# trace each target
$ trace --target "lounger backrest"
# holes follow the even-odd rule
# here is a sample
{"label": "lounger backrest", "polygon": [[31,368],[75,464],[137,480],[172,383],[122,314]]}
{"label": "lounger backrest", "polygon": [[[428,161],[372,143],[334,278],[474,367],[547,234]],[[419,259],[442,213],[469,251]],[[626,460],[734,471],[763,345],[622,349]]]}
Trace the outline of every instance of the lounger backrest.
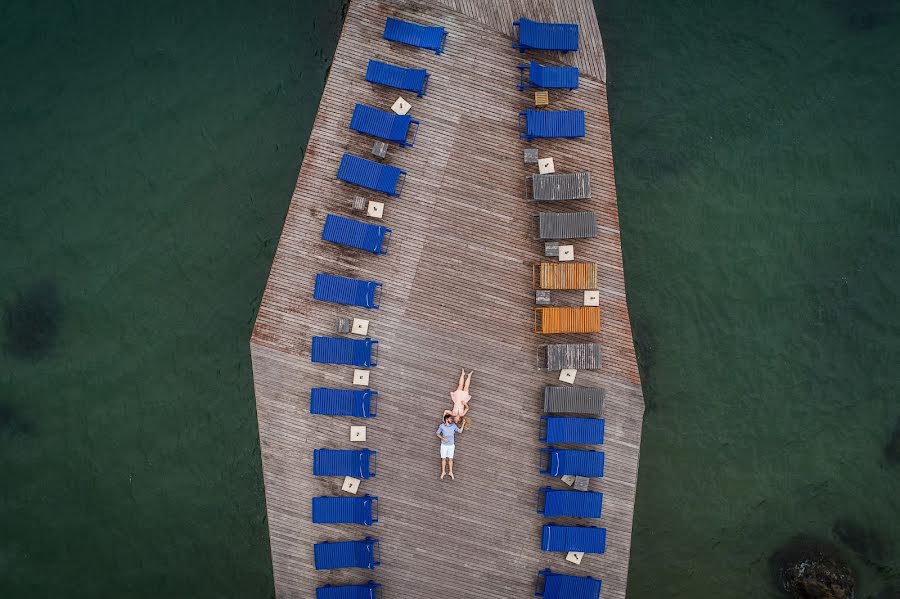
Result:
{"label": "lounger backrest", "polygon": [[398,195],[397,186],[401,176],[405,174],[401,169],[349,154],[344,154],[338,171],[337,178],[346,182],[394,196]]}
{"label": "lounger backrest", "polygon": [[374,417],[375,413],[373,406],[377,401],[372,402],[377,396],[377,391],[367,389],[363,390],[322,388],[312,388],[310,398],[310,413],[314,414],[366,418]]}
{"label": "lounger backrest", "polygon": [[551,89],[574,89],[578,88],[579,82],[579,71],[577,66],[548,66],[540,65],[537,61],[531,60],[529,67],[529,78],[532,85],[536,87]]}
{"label": "lounger backrest", "polygon": [[543,416],[546,428],[544,442],[551,444],[566,443],[577,444],[598,445],[603,443],[604,437],[604,419],[577,417]]}
{"label": "lounger backrest", "polygon": [[550,413],[561,413],[584,414],[599,416],[603,414],[603,398],[605,394],[603,388],[558,386],[546,386],[544,390],[544,411]]}
{"label": "lounger backrest", "polygon": [[597,262],[547,262],[538,264],[536,282],[538,289],[557,290],[585,290],[598,288],[598,273]]}
{"label": "lounger backrest", "polygon": [[570,517],[597,518],[601,517],[603,493],[596,492],[571,490],[559,490],[546,487],[541,490],[544,494],[543,517]]}
{"label": "lounger backrest", "polygon": [[427,70],[402,67],[374,60],[369,60],[365,78],[369,82],[408,91],[414,91],[420,96],[424,95],[428,76]]}
{"label": "lounger backrest", "polygon": [[605,528],[583,526],[564,526],[553,524],[543,525],[542,532],[542,551],[582,551],[586,553],[601,554],[605,552],[606,532]]}
{"label": "lounger backrest", "polygon": [[597,221],[596,214],[592,211],[562,213],[550,212],[539,212],[538,217],[539,238],[543,240],[556,240],[586,238],[594,238],[597,234]]}
{"label": "lounger backrest", "polygon": [[578,50],[579,34],[578,24],[549,23],[534,21],[522,17],[513,24],[519,27],[518,42],[518,47],[542,50],[573,51]]}
{"label": "lounger backrest", "polygon": [[570,343],[568,344],[550,344],[546,346],[546,369],[553,370],[572,369],[595,370],[600,369],[602,364],[602,349],[599,343]]}
{"label": "lounger backrest", "polygon": [[337,244],[367,251],[377,254],[384,253],[384,240],[391,230],[385,227],[331,214],[327,214],[321,239]]}
{"label": "lounger backrest", "polygon": [[565,201],[587,199],[591,198],[590,175],[588,171],[578,173],[560,173],[532,175],[528,177],[530,183],[531,195],[528,199],[539,201]]}
{"label": "lounger backrest", "polygon": [[360,340],[338,337],[332,337],[312,336],[311,356],[312,362],[321,363],[347,365],[362,367],[368,367],[374,365],[372,358],[372,348],[378,343],[369,338]]}
{"label": "lounger backrest", "polygon": [[557,111],[528,109],[522,113],[526,120],[525,136],[529,138],[533,137],[542,138],[576,138],[585,136],[585,113],[581,110],[573,110]]}
{"label": "lounger backrest", "polygon": [[389,17],[386,21],[383,35],[385,39],[416,47],[432,50],[437,54],[442,54],[446,34],[443,27],[435,26],[425,26]]}
{"label": "lounger backrest", "polygon": [[545,599],[599,599],[601,590],[601,581],[590,577],[567,575],[555,573],[548,569],[539,573],[543,578],[543,589],[539,596]]}
{"label": "lounger backrest", "polygon": [[371,478],[374,474],[371,468],[371,457],[377,453],[369,449],[355,450],[314,449],[313,470],[314,476],[350,476],[363,479]]}
{"label": "lounger backrest", "polygon": [[322,496],[312,498],[312,523],[352,523],[366,525],[372,525],[374,521],[373,516],[373,502],[378,499],[367,495],[355,497],[333,496]]}
{"label": "lounger backrest", "polygon": [[351,120],[350,128],[355,131],[394,142],[405,143],[412,119],[411,115],[400,115],[362,104],[356,104]]}
{"label": "lounger backrest", "polygon": [[351,585],[335,586],[327,585],[323,587],[318,587],[316,591],[316,599],[377,599],[380,584],[370,581],[365,585]]}

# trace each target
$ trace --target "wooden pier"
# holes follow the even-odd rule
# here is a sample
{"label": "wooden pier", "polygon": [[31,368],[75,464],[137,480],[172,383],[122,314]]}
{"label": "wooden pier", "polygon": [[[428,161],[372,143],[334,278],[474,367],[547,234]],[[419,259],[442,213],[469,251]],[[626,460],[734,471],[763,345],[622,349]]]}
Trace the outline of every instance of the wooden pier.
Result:
{"label": "wooden pier", "polygon": [[[374,580],[383,584],[383,597],[416,599],[438,595],[475,599],[533,597],[536,572],[543,569],[601,578],[603,599],[625,597],[643,411],[644,407],[625,297],[601,36],[590,0],[444,0],[425,2],[398,0],[352,0],[292,198],[252,336],[251,347],[275,586],[278,598],[314,598],[316,586]],[[539,436],[543,386],[558,383],[557,374],[536,367],[539,345],[564,342],[602,343],[602,369],[578,372],[577,385],[604,388],[606,475],[591,481],[591,490],[604,492],[602,518],[589,523],[608,529],[605,555],[586,555],[580,566],[564,561],[564,554],[540,552],[542,518],[535,510],[540,486],[568,487],[539,473]],[[594,210],[598,215],[598,236],[574,241],[576,260],[597,262],[602,326],[600,334],[536,335],[533,329],[534,292],[531,266],[543,260],[544,243],[536,240],[535,213],[541,210],[565,211]],[[378,417],[369,420],[309,415],[309,390],[313,387],[350,387],[352,368],[311,363],[311,336],[332,334],[338,316],[370,319],[369,335],[380,342],[378,366],[371,369],[370,387],[379,392]],[[356,101],[387,109],[400,94],[412,104],[412,116],[421,122],[414,148],[391,147],[384,162],[409,172],[400,198],[386,198],[340,182],[334,178],[343,152],[369,157],[373,140],[347,128]],[[311,476],[313,448],[377,449],[377,477],[363,481],[359,492],[379,496],[380,520],[373,527],[311,524],[311,497],[341,494],[341,479]],[[586,135],[583,139],[519,141],[516,113],[534,104],[533,93],[517,91],[518,66],[533,57],[550,64],[577,64],[581,70],[579,90],[550,92],[550,109],[583,109],[586,113]],[[592,199],[539,205],[524,199],[526,177],[537,169],[523,163],[523,150],[529,146],[554,159],[558,172],[591,172]],[[456,481],[439,480],[438,440],[433,436],[462,366],[473,370],[471,426],[456,442]],[[577,53],[521,53],[511,47],[511,23],[519,17],[580,24],[581,44]],[[329,244],[319,238],[328,212],[388,226],[394,231],[387,255],[378,256]],[[381,565],[374,570],[316,571],[313,565],[314,542],[359,539],[368,536],[381,540]],[[384,283],[380,310],[369,310],[313,301],[313,281],[317,271]],[[431,75],[425,98],[364,82],[369,58],[428,70]],[[385,41],[381,36],[387,16],[446,28],[448,36],[444,55]],[[354,196],[385,202],[384,219],[374,220],[349,210]],[[553,291],[556,305],[580,305],[582,291]],[[367,443],[350,443],[349,425],[367,425]]]}

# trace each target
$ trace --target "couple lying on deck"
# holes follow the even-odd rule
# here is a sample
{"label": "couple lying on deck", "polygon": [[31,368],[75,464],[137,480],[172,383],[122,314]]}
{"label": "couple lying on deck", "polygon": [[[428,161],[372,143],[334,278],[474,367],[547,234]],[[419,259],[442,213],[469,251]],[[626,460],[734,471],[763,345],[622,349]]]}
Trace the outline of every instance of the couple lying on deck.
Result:
{"label": "couple lying on deck", "polygon": [[[469,411],[468,403],[471,398],[469,390],[473,371],[466,374],[463,368],[460,376],[457,389],[450,394],[453,405],[452,409],[444,411],[442,424],[437,428],[436,435],[441,441],[440,451],[441,463],[441,473],[440,478],[444,479],[447,474],[454,480],[453,461],[455,450],[455,434],[463,432],[468,424],[466,416]],[[462,420],[461,427],[456,425]],[[446,471],[449,464],[449,472]]]}

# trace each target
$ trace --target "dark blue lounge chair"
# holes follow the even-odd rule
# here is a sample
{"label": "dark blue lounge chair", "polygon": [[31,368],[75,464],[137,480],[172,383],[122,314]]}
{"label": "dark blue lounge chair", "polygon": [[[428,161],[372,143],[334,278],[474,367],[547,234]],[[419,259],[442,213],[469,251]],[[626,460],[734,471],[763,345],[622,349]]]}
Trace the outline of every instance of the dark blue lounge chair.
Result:
{"label": "dark blue lounge chair", "polygon": [[[413,147],[419,124],[417,120],[412,119],[410,115],[400,115],[362,104],[356,104],[351,120],[350,128],[355,131],[397,143],[402,147]],[[412,133],[412,137],[408,140],[410,127],[415,126]]]}
{"label": "dark blue lounge chair", "polygon": [[602,444],[604,439],[604,419],[576,417],[541,416],[541,420],[545,425],[545,430],[539,440],[551,444],[559,443],[582,444]]}
{"label": "dark blue lounge chair", "polygon": [[406,174],[404,170],[349,154],[344,154],[336,177],[342,181],[386,194],[393,197],[399,197]]}
{"label": "dark blue lounge chair", "polygon": [[350,416],[360,418],[376,417],[378,392],[370,389],[361,390],[349,389],[313,388],[310,395],[310,414],[338,416]]}
{"label": "dark blue lounge chair", "polygon": [[512,45],[522,52],[526,50],[549,50],[566,52],[578,50],[579,34],[578,24],[547,23],[532,21],[523,17],[513,23],[513,27],[518,29],[518,35],[513,34],[513,38],[518,41]]}
{"label": "dark blue lounge chair", "polygon": [[322,239],[333,243],[366,251],[379,255],[387,253],[387,247],[390,242],[392,230],[389,228],[331,214],[327,214],[323,230]]}
{"label": "dark blue lounge chair", "polygon": [[316,599],[380,599],[380,585],[370,580],[366,585],[347,585],[337,586],[327,585],[322,587],[318,587],[316,591]]}
{"label": "dark blue lounge chair", "polygon": [[577,551],[587,553],[601,554],[605,552],[606,534],[606,528],[579,526],[567,526],[552,524],[542,526],[542,540],[541,547],[542,551],[561,552]]}
{"label": "dark blue lounge chair", "polygon": [[571,490],[560,490],[544,487],[539,490],[538,513],[546,517],[566,517],[597,518],[601,517],[603,494],[598,492]]}
{"label": "dark blue lounge chair", "polygon": [[335,496],[322,496],[312,498],[312,522],[319,524],[336,524],[340,523],[370,525],[378,521],[378,498],[366,495],[353,497]]}
{"label": "dark blue lounge chair", "polygon": [[314,544],[314,558],[316,570],[325,570],[345,568],[364,568],[371,569],[380,564],[380,549],[378,540],[368,537],[362,540],[341,542],[323,542]]}
{"label": "dark blue lounge chair", "polygon": [[[528,88],[557,89],[577,89],[579,85],[579,71],[577,66],[543,66],[532,60],[529,65],[521,65],[517,67],[520,71],[520,78],[519,91]],[[525,80],[525,73],[528,69],[528,81]]]}
{"label": "dark blue lounge chair", "polygon": [[375,476],[375,457],[377,452],[369,449],[353,450],[319,449],[314,449],[314,455],[313,472],[314,476],[349,476],[362,479],[367,479]]}
{"label": "dark blue lounge chair", "polygon": [[425,26],[389,17],[386,21],[383,35],[385,39],[424,49],[432,50],[438,55],[443,53],[446,38],[447,34],[442,26]]}
{"label": "dark blue lounge chair", "polygon": [[601,588],[601,581],[590,577],[567,575],[555,573],[548,569],[539,572],[536,587],[535,596],[547,599],[599,599]]}
{"label": "dark blue lounge chair", "polygon": [[372,367],[377,365],[378,342],[370,338],[362,339],[354,339],[334,337],[313,336],[312,341],[311,356],[312,362],[329,364],[350,365],[360,367]]}
{"label": "dark blue lounge chair", "polygon": [[521,139],[531,140],[535,138],[579,138],[585,136],[585,112],[580,110],[555,111],[530,109],[519,113],[519,127]]}
{"label": "dark blue lounge chair", "polygon": [[315,280],[314,299],[333,303],[379,309],[378,297],[383,284],[377,282],[350,278],[327,274],[318,273]]}
{"label": "dark blue lounge chair", "polygon": [[403,90],[415,92],[420,98],[426,94],[429,75],[427,70],[402,67],[374,60],[369,60],[365,78],[368,82]]}
{"label": "dark blue lounge chair", "polygon": [[571,475],[589,477],[602,477],[604,469],[604,453],[599,451],[558,449],[551,447],[541,449],[541,473],[556,477],[556,476]]}

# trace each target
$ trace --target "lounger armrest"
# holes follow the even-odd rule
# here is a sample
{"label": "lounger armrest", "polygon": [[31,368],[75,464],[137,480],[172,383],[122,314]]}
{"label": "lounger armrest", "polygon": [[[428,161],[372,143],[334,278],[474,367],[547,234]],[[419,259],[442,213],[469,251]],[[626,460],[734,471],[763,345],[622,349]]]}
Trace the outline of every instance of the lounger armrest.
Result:
{"label": "lounger armrest", "polygon": [[441,41],[439,48],[436,52],[437,55],[443,54],[443,53],[445,49],[446,41],[448,34],[445,29],[443,33]]}
{"label": "lounger armrest", "polygon": [[428,83],[430,76],[430,74],[426,72],[423,85],[422,90],[419,94],[418,92],[418,97],[422,97],[426,95],[427,91]]}
{"label": "lounger armrest", "polygon": [[371,507],[372,511],[372,522],[377,524],[378,520],[378,497],[372,497],[372,503]]}
{"label": "lounger armrest", "polygon": [[377,452],[372,450],[369,455],[370,463],[370,476],[376,476],[376,462],[377,462],[376,458]]}
{"label": "lounger armrest", "polygon": [[540,474],[550,474],[550,457],[551,449],[547,448],[540,448]]}
{"label": "lounger armrest", "polygon": [[551,488],[546,486],[538,489],[537,513],[543,515],[544,511],[546,491]]}
{"label": "lounger armrest", "polygon": [[536,350],[536,365],[539,370],[547,370],[547,360],[546,356],[547,350],[547,345],[540,345]]}
{"label": "lounger armrest", "polygon": [[390,243],[392,236],[392,229],[386,229],[385,236],[382,240],[381,249],[379,253],[382,254],[387,254],[387,249]]}
{"label": "lounger armrest", "polygon": [[414,143],[416,138],[419,126],[419,121],[412,119],[410,122],[410,129],[412,129],[412,139],[409,138],[409,132],[408,130],[407,139],[401,145],[404,147],[414,147]]}
{"label": "lounger armrest", "polygon": [[530,175],[525,177],[525,197],[526,201],[535,201],[534,194],[534,175]]}
{"label": "lounger armrest", "polygon": [[518,125],[519,135],[520,139],[530,139],[527,133],[527,119],[526,112],[519,112],[518,121]]}
{"label": "lounger armrest", "polygon": [[518,65],[516,69],[519,69],[520,75],[520,82],[518,86],[519,91],[524,90],[526,86],[525,81],[525,70],[530,68],[529,65]]}
{"label": "lounger armrest", "polygon": [[370,417],[374,417],[377,416],[377,408],[378,392],[373,390],[370,395]]}
{"label": "lounger armrest", "polygon": [[373,295],[373,308],[377,310],[380,306],[380,302],[382,294],[383,284],[376,284],[376,286]]}
{"label": "lounger armrest", "polygon": [[538,308],[534,308],[534,332],[536,333],[540,332],[541,327],[542,323],[542,317],[541,319],[542,310]]}
{"label": "lounger armrest", "polygon": [[544,591],[545,580],[546,574],[550,570],[544,570],[537,573],[537,577],[534,596],[537,597],[543,597],[544,595],[543,591]]}
{"label": "lounger armrest", "polygon": [[374,586],[371,587],[374,588],[375,592],[375,599],[382,599],[381,585],[379,584],[373,584],[373,581],[369,581],[369,584]]}
{"label": "lounger armrest", "polygon": [[540,267],[540,263],[532,264],[532,286],[534,290],[539,289],[538,276]]}
{"label": "lounger armrest", "polygon": [[370,366],[373,367],[377,366],[378,350],[378,340],[373,340],[371,344],[370,357]]}
{"label": "lounger armrest", "polygon": [[547,416],[541,416],[539,426],[539,442],[546,442],[548,425]]}
{"label": "lounger armrest", "polygon": [[407,176],[406,172],[402,172],[398,179],[398,188],[396,189],[394,194],[390,194],[394,197],[399,197],[401,194],[403,186],[405,182]]}

